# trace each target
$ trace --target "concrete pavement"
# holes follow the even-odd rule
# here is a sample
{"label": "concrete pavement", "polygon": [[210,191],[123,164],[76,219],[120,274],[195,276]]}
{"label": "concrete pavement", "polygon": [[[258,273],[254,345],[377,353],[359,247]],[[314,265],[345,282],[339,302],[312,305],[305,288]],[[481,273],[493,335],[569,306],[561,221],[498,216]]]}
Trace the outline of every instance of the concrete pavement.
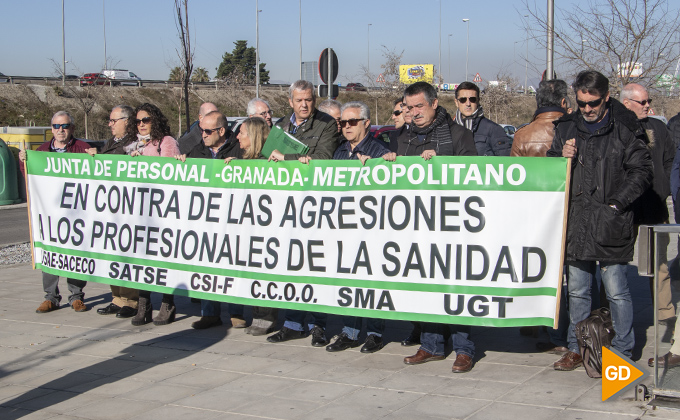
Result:
{"label": "concrete pavement", "polygon": [[[230,327],[224,310],[225,326],[198,331],[189,326],[200,314],[200,305],[178,296],[178,321],[162,328],[152,324],[134,328],[129,321],[96,314],[95,310],[110,302],[109,286],[90,282],[85,289],[88,312],[78,314],[63,304],[60,310],[46,314],[34,313],[42,298],[40,271],[33,271],[28,264],[0,266],[0,419],[262,419],[494,419],[627,419],[680,419],[680,412],[648,408],[645,402],[634,401],[634,392],[602,403],[600,380],[589,379],[582,368],[572,372],[554,372],[552,364],[559,356],[534,352],[536,338],[519,336],[517,328],[472,328],[477,348],[476,366],[470,373],[452,374],[453,357],[416,366],[403,365],[403,357],[413,354],[416,348],[402,347],[399,342],[410,330],[410,323],[387,321],[386,340],[390,342],[379,353],[364,355],[356,348],[334,354],[311,346],[308,338],[280,344],[267,343],[265,337],[253,337]],[[647,278],[637,277],[632,266],[629,280],[634,297],[637,344],[635,356],[640,367],[653,353],[652,307]],[[332,316],[327,335],[338,334],[341,327],[338,317]],[[158,309],[160,296],[154,293],[154,306]]]}

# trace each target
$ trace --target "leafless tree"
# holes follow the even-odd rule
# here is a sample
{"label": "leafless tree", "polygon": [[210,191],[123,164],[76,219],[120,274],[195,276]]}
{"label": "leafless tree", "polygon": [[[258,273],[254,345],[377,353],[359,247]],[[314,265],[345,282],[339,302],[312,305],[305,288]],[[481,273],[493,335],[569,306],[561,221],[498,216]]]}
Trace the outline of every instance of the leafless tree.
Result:
{"label": "leafless tree", "polygon": [[[581,4],[574,5],[572,9],[555,8],[555,52],[556,62],[564,66],[569,76],[574,76],[579,70],[594,69],[608,76],[612,85],[620,87],[633,81],[649,86],[653,85],[657,77],[668,72],[678,59],[678,54],[674,51],[672,42],[680,22],[680,11],[671,7],[668,0],[589,0]],[[533,39],[545,46],[547,22],[546,15],[535,3],[531,4],[525,0],[525,7],[529,18],[525,23]],[[635,62],[642,64],[641,75],[634,73]]]}
{"label": "leafless tree", "polygon": [[182,81],[184,101],[186,121],[186,126],[189,127],[191,123],[189,108],[189,88],[190,78],[193,71],[193,62],[194,52],[191,46],[191,39],[189,30],[188,7],[188,0],[175,0],[176,24],[181,46],[181,50],[177,50],[178,55],[183,73]]}
{"label": "leafless tree", "polygon": [[517,80],[506,74],[498,74],[495,81],[488,83],[482,94],[481,101],[483,105],[485,116],[491,120],[497,122],[503,122],[508,121],[515,107],[515,97],[512,92],[517,88],[519,84]]}

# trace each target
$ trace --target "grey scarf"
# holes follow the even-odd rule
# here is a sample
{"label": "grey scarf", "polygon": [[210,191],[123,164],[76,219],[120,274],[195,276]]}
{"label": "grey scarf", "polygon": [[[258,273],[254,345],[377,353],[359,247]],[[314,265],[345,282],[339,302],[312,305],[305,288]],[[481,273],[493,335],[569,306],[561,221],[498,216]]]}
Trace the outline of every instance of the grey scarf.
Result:
{"label": "grey scarf", "polygon": [[438,154],[440,144],[452,142],[451,131],[450,133],[449,125],[445,122],[449,116],[445,108],[439,106],[436,110],[436,115],[434,121],[429,126],[421,128],[417,127],[414,123],[410,125],[411,132],[417,135],[426,135],[432,132],[430,142],[434,144],[434,149]]}
{"label": "grey scarf", "polygon": [[470,117],[465,117],[460,113],[460,109],[456,111],[455,122],[460,125],[474,132],[474,128],[473,128],[476,124],[476,122],[484,116],[483,107],[480,105],[477,109]]}

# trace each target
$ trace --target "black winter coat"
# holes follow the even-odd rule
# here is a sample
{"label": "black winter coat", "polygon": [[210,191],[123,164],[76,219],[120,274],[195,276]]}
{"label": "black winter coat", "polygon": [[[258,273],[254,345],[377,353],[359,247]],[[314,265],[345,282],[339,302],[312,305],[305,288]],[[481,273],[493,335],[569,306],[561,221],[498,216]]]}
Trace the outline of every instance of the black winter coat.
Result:
{"label": "black winter coat", "polygon": [[[576,139],[577,156],[572,159],[570,193],[567,224],[566,257],[568,261],[582,260],[620,263],[632,260],[635,237],[633,229],[633,217],[632,204],[651,184],[653,173],[651,157],[644,142],[644,133],[635,115],[614,98],[608,102],[609,123],[592,134],[587,128],[580,112],[566,115],[555,122],[555,135],[548,156],[561,157],[564,144],[570,139]],[[618,210],[609,206],[614,204]]]}

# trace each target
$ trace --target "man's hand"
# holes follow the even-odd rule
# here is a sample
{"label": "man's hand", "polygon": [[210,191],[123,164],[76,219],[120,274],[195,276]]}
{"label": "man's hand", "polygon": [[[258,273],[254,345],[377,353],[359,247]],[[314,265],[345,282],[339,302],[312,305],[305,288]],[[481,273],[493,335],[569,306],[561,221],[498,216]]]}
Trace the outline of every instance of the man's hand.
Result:
{"label": "man's hand", "polygon": [[26,151],[23,149],[22,148],[19,152],[18,156],[21,161],[26,161]]}
{"label": "man's hand", "polygon": [[90,148],[85,150],[85,152],[91,156],[95,156],[97,153],[97,149],[95,148]]}
{"label": "man's hand", "polygon": [[276,162],[285,160],[285,158],[283,154],[277,150],[273,150],[268,160],[268,161],[272,161]]}
{"label": "man's hand", "polygon": [[181,154],[179,155],[175,155],[174,158],[183,162],[187,161],[186,160],[186,154]]}
{"label": "man's hand", "polygon": [[235,159],[235,157],[228,157],[226,158],[225,158],[224,162],[225,164],[229,164],[230,162],[231,161]]}
{"label": "man's hand", "polygon": [[567,140],[563,148],[562,152],[562,156],[568,158],[572,158],[576,157],[577,151],[577,149],[575,145],[575,139],[573,138],[568,140]]}
{"label": "man's hand", "polygon": [[308,164],[310,163],[312,159],[311,157],[307,155],[308,156],[303,156],[298,159],[299,161],[300,162],[304,164]]}
{"label": "man's hand", "polygon": [[421,155],[422,158],[426,160],[428,160],[433,157],[436,156],[436,152],[433,150],[425,150]]}
{"label": "man's hand", "polygon": [[382,157],[384,160],[394,162],[396,161],[397,156],[396,152],[389,152],[385,154]]}
{"label": "man's hand", "polygon": [[365,165],[366,161],[371,158],[367,155],[363,155],[359,153],[357,153],[357,158],[361,161],[362,165]]}

